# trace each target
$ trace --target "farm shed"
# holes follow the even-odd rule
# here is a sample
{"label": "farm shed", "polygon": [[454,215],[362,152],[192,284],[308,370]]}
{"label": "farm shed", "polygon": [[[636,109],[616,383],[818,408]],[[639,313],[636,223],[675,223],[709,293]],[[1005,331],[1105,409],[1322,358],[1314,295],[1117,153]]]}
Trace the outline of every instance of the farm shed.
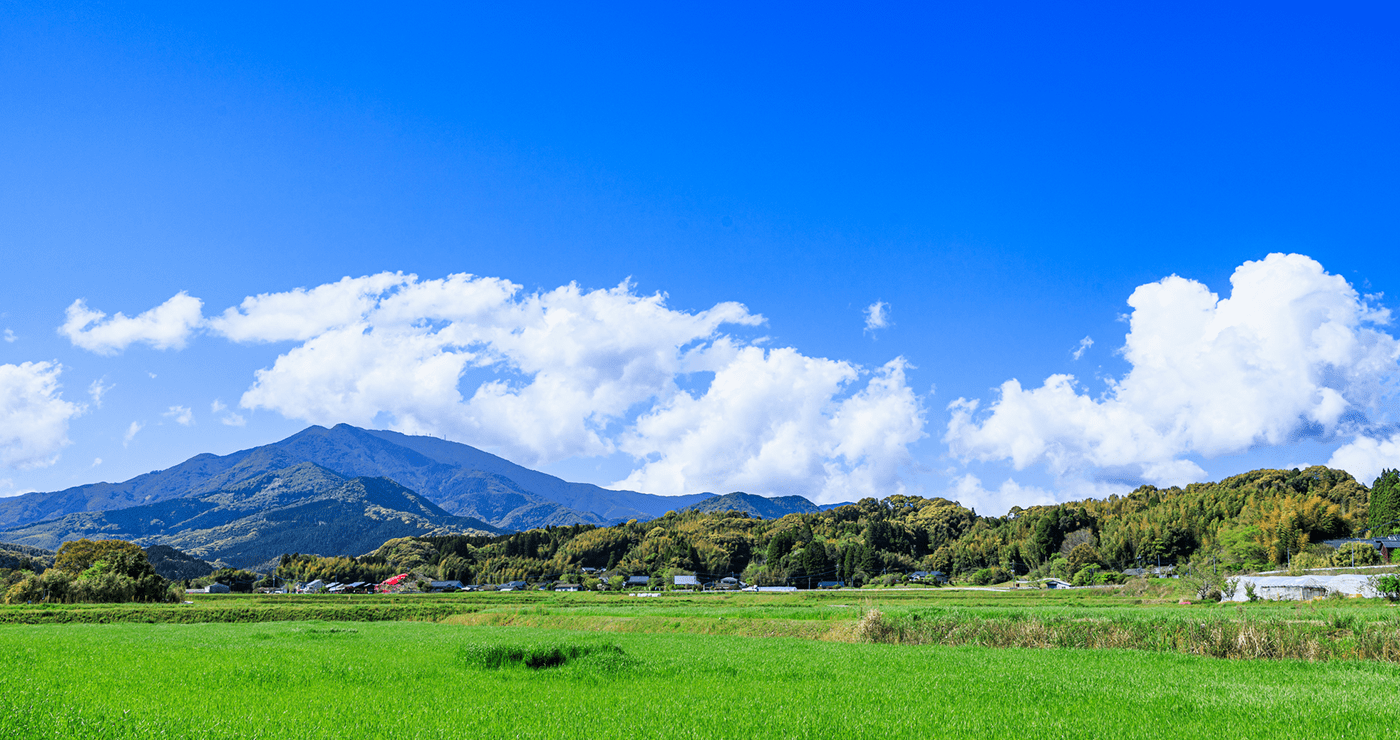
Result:
{"label": "farm shed", "polygon": [[1233,596],[1223,600],[1239,602],[1248,601],[1248,587],[1252,585],[1255,597],[1266,600],[1307,600],[1326,596],[1334,592],[1349,596],[1374,597],[1379,596],[1369,583],[1369,576],[1347,574],[1327,576],[1235,576],[1226,580],[1234,586]]}
{"label": "farm shed", "polygon": [[650,582],[650,576],[642,575],[629,576],[624,585],[629,588],[636,587],[648,587]]}
{"label": "farm shed", "polygon": [[697,588],[701,585],[697,577],[693,575],[680,575],[674,577],[673,585],[679,587],[686,587]]}
{"label": "farm shed", "polygon": [[838,589],[843,587],[844,583],[841,581],[820,581],[817,585],[817,589]]}

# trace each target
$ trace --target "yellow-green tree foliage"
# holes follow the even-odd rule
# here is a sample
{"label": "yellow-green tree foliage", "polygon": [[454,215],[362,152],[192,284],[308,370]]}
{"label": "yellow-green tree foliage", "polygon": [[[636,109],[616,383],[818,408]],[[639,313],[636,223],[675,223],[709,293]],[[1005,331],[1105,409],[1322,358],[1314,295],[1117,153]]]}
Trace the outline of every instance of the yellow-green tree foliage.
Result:
{"label": "yellow-green tree foliage", "polygon": [[119,540],[95,540],[82,539],[62,544],[56,554],[55,568],[76,576],[87,570],[99,561],[107,560],[121,552],[133,557],[138,556],[145,560],[144,550],[136,544]]}

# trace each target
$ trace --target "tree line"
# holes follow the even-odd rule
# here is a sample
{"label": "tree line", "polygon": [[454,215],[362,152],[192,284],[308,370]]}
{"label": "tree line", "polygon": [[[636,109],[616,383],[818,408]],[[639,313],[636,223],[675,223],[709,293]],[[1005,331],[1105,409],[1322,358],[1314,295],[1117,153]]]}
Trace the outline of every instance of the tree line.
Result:
{"label": "tree line", "polygon": [[1053,576],[1085,582],[1112,582],[1124,569],[1207,560],[1226,572],[1252,571],[1298,562],[1321,566],[1342,555],[1321,544],[1321,540],[1400,530],[1400,513],[1400,475],[1388,469],[1369,489],[1344,472],[1316,466],[1301,470],[1258,470],[1216,482],[1166,488],[1142,486],[1130,493],[1049,506],[1016,507],[1004,516],[986,517],[947,499],[900,495],[867,499],[831,510],[764,520],[739,512],[669,512],[661,518],[602,527],[587,525],[548,527],[509,535],[400,538],[361,558],[284,554],[277,575],[287,580],[381,581],[403,571],[467,583],[563,580],[597,586],[596,574],[648,575],[660,582],[673,575],[694,574],[705,580],[734,576],[752,584],[808,586],[827,579],[854,585],[896,581],[915,571],[940,571],[953,577],[976,580]]}

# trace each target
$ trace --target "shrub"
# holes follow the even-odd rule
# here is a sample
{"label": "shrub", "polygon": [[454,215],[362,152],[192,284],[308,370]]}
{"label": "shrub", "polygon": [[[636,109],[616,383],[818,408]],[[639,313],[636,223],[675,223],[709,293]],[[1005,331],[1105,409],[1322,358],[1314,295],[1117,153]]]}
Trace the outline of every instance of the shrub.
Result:
{"label": "shrub", "polygon": [[1331,564],[1336,567],[1367,566],[1381,564],[1381,555],[1370,543],[1352,542],[1339,547],[1331,557]]}
{"label": "shrub", "polygon": [[55,569],[51,569],[40,575],[32,575],[11,587],[5,595],[6,603],[13,604],[50,602],[63,603],[68,601],[72,577],[65,572]]}
{"label": "shrub", "polygon": [[1076,575],[1087,567],[1100,565],[1100,557],[1096,548],[1087,542],[1076,545],[1067,555],[1067,571]]}
{"label": "shrub", "polygon": [[1391,601],[1400,601],[1400,575],[1394,574],[1374,576],[1370,579],[1371,585],[1380,596]]}
{"label": "shrub", "polygon": [[968,579],[969,583],[976,585],[986,585],[1004,582],[1011,579],[1009,575],[1005,570],[999,568],[984,568],[973,573]]}
{"label": "shrub", "polygon": [[1305,551],[1294,555],[1291,565],[1290,573],[1295,570],[1300,573],[1311,569],[1327,567],[1332,564],[1333,558],[1332,554],[1325,554],[1309,551]]}
{"label": "shrub", "polygon": [[855,633],[858,640],[873,643],[892,643],[896,644],[902,641],[902,631],[898,625],[888,618],[879,610],[872,607],[866,609],[860,620],[856,624]]}
{"label": "shrub", "polygon": [[90,575],[86,574],[73,582],[68,597],[71,602],[96,603],[121,603],[133,601],[136,593],[136,585],[132,578],[113,573],[99,573]]}

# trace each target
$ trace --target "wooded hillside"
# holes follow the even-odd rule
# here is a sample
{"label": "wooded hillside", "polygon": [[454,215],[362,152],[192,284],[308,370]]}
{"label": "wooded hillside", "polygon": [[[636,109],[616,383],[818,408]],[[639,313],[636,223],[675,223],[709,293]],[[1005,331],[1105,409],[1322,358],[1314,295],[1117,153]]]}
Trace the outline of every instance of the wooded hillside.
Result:
{"label": "wooded hillside", "polygon": [[368,578],[412,569],[466,582],[497,583],[512,580],[578,579],[584,567],[619,573],[658,575],[693,573],[711,577],[739,574],[748,582],[806,584],[816,579],[863,583],[917,570],[962,574],[992,568],[1022,574],[1072,576],[1083,571],[1120,571],[1131,566],[1187,562],[1194,557],[1210,557],[1229,570],[1259,570],[1304,552],[1315,558],[1326,558],[1320,540],[1364,533],[1367,526],[1369,490],[1344,472],[1317,466],[1302,470],[1258,470],[1221,481],[1161,489],[1146,485],[1125,496],[1013,510],[1003,517],[982,517],[948,499],[897,495],[880,500],[869,498],[835,509],[764,520],[739,512],[671,512],[658,519],[604,528],[582,525],[537,529],[506,536],[403,538],[359,559],[284,558],[283,577]]}

